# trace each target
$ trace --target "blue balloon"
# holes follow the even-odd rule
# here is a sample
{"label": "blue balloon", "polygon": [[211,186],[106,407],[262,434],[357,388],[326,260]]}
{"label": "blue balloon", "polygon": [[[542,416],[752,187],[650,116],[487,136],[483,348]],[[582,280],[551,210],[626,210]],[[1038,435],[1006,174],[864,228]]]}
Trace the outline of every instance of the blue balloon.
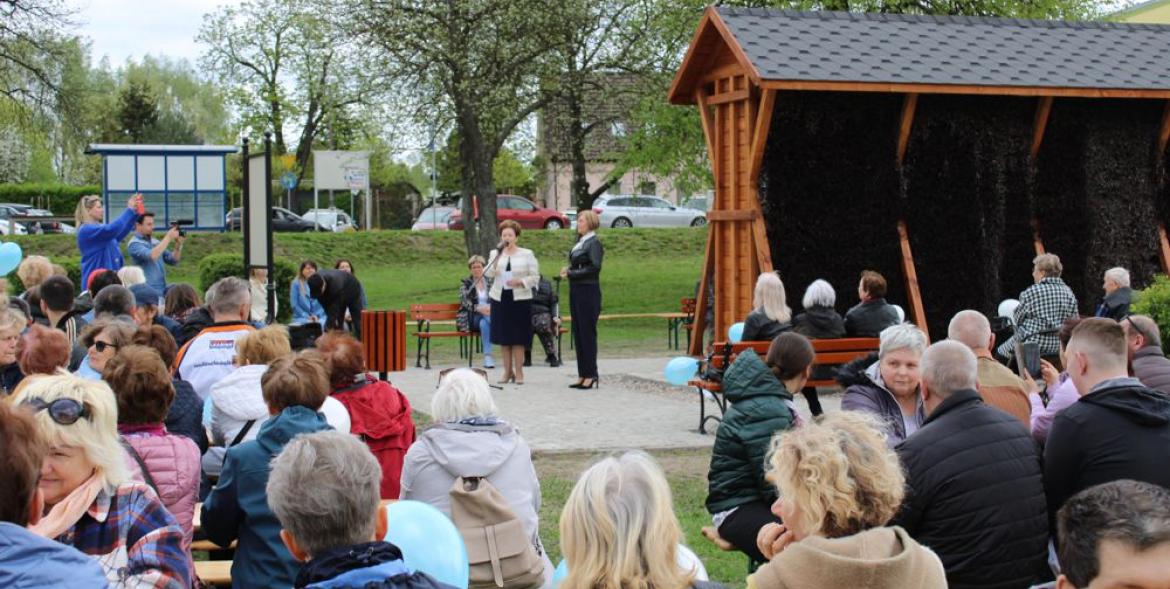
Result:
{"label": "blue balloon", "polygon": [[410,569],[427,573],[439,581],[461,589],[467,589],[469,580],[469,562],[463,538],[449,518],[429,504],[411,500],[402,500],[387,505],[388,529],[384,540],[395,545],[402,551],[404,563]]}
{"label": "blue balloon", "polygon": [[17,268],[22,261],[23,255],[21,248],[17,243],[10,242],[0,245],[0,275],[6,275]]}
{"label": "blue balloon", "polygon": [[568,572],[566,560],[562,559],[556,567],[553,574],[551,582],[551,588],[556,589],[563,580],[567,577]]}
{"label": "blue balloon", "polygon": [[665,378],[668,383],[677,386],[686,385],[689,380],[697,374],[698,368],[698,362],[695,358],[684,356],[671,359],[666,366],[664,372]]}
{"label": "blue balloon", "polygon": [[741,341],[743,336],[744,326],[744,322],[739,322],[730,326],[728,330],[728,338],[730,342],[737,343]]}

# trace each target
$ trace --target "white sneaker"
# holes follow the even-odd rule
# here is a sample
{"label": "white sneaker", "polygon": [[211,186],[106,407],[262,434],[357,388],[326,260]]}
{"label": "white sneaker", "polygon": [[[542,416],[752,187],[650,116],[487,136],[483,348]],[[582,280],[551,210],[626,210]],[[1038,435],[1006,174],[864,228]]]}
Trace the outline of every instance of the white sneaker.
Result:
{"label": "white sneaker", "polygon": [[487,369],[491,369],[495,368],[494,359],[489,355],[485,355],[483,361],[483,366]]}

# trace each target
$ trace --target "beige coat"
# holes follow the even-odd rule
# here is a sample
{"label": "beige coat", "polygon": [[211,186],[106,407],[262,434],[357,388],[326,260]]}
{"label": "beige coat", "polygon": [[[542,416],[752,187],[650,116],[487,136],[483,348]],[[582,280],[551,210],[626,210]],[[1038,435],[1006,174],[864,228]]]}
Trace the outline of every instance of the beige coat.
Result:
{"label": "beige coat", "polygon": [[748,589],[833,589],[842,588],[891,589],[947,589],[947,583],[943,566],[935,554],[912,539],[904,529],[895,526],[871,529],[848,537],[832,539],[817,537],[809,537],[790,545],[770,562],[762,566],[748,581]]}
{"label": "beige coat", "polygon": [[526,300],[531,300],[533,296],[533,290],[538,284],[540,275],[538,261],[531,250],[518,247],[516,253],[510,256],[505,254],[497,261],[498,250],[492,250],[484,274],[494,280],[489,295],[492,300],[501,301],[504,285],[503,275],[510,261],[513,279],[520,279],[524,282],[523,286],[513,288],[513,299],[517,301]]}

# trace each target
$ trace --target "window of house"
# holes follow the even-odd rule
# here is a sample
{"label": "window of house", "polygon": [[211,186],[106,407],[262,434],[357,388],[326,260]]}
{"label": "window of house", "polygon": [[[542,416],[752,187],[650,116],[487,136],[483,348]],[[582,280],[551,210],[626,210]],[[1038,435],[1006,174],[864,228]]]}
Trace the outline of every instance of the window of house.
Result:
{"label": "window of house", "polygon": [[623,138],[627,135],[627,130],[625,122],[621,121],[613,121],[610,125],[610,131],[612,136],[616,138]]}
{"label": "window of house", "polygon": [[656,195],[656,183],[652,182],[644,181],[639,184],[639,193],[643,195]]}

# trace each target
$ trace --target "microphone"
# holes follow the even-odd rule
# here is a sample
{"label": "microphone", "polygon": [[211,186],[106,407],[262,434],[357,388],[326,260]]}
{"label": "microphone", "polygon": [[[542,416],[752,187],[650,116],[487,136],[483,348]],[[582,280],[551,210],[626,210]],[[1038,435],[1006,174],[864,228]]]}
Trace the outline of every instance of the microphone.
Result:
{"label": "microphone", "polygon": [[508,244],[504,241],[500,241],[498,245],[497,246],[497,251],[502,252]]}

